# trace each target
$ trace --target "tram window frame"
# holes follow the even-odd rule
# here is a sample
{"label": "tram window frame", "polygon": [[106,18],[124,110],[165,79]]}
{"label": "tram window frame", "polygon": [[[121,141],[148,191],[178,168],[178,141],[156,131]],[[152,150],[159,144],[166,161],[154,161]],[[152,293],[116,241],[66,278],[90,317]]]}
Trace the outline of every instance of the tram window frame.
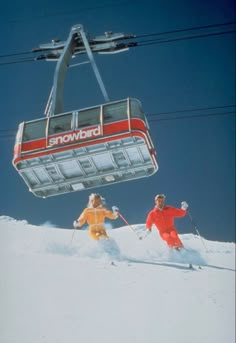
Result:
{"label": "tram window frame", "polygon": [[87,127],[101,124],[100,119],[100,106],[96,107],[95,107],[79,111],[78,112],[77,114],[78,118],[78,125],[77,129],[79,129],[82,127]]}
{"label": "tram window frame", "polygon": [[73,130],[72,129],[72,122],[73,124],[72,117],[72,113],[68,113],[70,114],[66,114],[57,116],[53,116],[49,118],[48,133],[49,136],[59,134]]}
{"label": "tram window frame", "polygon": [[116,121],[123,120],[128,118],[128,104],[127,100],[119,102],[107,104],[103,105],[103,119],[105,124],[108,123]]}
{"label": "tram window frame", "polygon": [[21,141],[23,138],[23,132],[24,126],[24,122],[22,123],[20,123],[17,131],[15,142],[17,145],[17,143],[21,143]]}
{"label": "tram window frame", "polygon": [[30,122],[25,122],[24,125],[22,138],[22,142],[26,142],[39,139],[41,138],[45,138],[46,136],[46,134],[47,118],[39,120]]}

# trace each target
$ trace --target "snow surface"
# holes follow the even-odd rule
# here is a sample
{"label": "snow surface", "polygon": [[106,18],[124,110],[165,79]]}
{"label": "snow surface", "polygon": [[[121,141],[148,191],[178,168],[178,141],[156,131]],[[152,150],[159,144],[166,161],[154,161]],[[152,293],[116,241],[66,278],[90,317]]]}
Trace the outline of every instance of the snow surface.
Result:
{"label": "snow surface", "polygon": [[[144,240],[140,240],[128,226],[117,229],[107,228],[111,240],[96,242],[91,240],[86,230],[76,231],[52,228],[49,223],[40,227],[31,225],[24,221],[18,221],[6,216],[0,216],[0,343],[159,343],[235,343],[235,244],[203,240],[192,234],[180,235],[187,251],[172,252],[159,237],[157,231],[153,229],[152,233]],[[143,234],[145,228],[143,224],[133,225],[139,236]],[[188,269],[188,263],[192,263],[196,266],[194,270]]]}

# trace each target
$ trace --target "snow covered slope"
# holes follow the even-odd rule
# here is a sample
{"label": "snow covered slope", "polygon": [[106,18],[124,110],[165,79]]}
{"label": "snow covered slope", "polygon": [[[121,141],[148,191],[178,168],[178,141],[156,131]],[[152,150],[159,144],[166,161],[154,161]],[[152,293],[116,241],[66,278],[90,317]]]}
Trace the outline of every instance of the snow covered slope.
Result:
{"label": "snow covered slope", "polygon": [[[29,225],[26,221],[17,221],[4,215],[0,219],[0,343],[158,343],[234,343],[235,336],[235,244],[202,240],[192,234],[181,235],[186,251],[172,253],[160,239],[155,229],[145,240],[140,240],[128,226],[113,230],[108,228],[111,241],[95,242],[90,239],[86,230],[75,232],[74,237],[72,230],[67,230]],[[141,236],[144,229],[144,224],[132,225]],[[194,270],[188,269],[188,263],[192,263],[196,266]]]}

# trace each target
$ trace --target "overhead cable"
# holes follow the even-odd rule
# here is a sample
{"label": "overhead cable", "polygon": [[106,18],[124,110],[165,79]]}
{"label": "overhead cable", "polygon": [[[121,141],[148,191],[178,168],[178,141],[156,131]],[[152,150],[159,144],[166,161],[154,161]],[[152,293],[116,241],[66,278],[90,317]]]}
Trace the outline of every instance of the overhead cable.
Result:
{"label": "overhead cable", "polygon": [[[132,48],[140,46],[146,46],[151,45],[168,43],[176,41],[182,41],[192,39],[208,37],[213,36],[217,36],[234,33],[236,31],[235,26],[236,22],[227,22],[229,23],[224,23],[194,27],[183,29],[174,30],[162,32],[138,35],[133,38],[124,38],[124,40],[129,40],[130,42],[125,44],[127,47]],[[5,62],[1,62],[0,66],[11,64],[24,63],[33,62],[36,60],[45,60],[41,57],[36,52],[32,51],[23,52],[1,55],[0,54],[0,58],[8,58],[15,57],[23,55],[32,55],[31,58],[23,58],[11,61],[10,59]],[[139,40],[142,38],[154,37],[155,36],[159,38],[143,40]],[[190,35],[185,35],[188,31]],[[182,37],[181,34],[185,34]],[[136,41],[133,41],[134,38]]]}

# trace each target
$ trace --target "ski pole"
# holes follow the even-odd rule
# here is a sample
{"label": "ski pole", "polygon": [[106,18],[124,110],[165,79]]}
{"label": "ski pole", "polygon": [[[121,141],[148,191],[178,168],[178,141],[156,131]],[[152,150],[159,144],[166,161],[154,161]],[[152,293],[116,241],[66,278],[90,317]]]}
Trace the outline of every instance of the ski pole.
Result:
{"label": "ski pole", "polygon": [[74,226],[73,231],[70,243],[71,245],[75,234],[76,228]]}
{"label": "ski pole", "polygon": [[141,240],[142,238],[136,231],[127,221],[121,214],[118,210],[117,213],[120,217],[127,225],[127,227],[128,225],[130,229],[135,233],[137,237]]}
{"label": "ski pole", "polygon": [[196,225],[193,220],[192,216],[188,210],[187,212],[188,214],[191,222],[194,228],[197,233],[197,234],[199,237],[203,245],[206,250],[207,253],[208,250],[202,238]]}
{"label": "ski pole", "polygon": [[70,243],[71,245],[75,234],[76,228],[75,222],[77,221],[74,221],[73,226],[73,231]]}
{"label": "ski pole", "polygon": [[[144,240],[150,233],[151,231],[150,230],[146,230],[146,232],[144,236],[140,238],[140,239]],[[150,231],[150,232],[149,233],[149,231]]]}

